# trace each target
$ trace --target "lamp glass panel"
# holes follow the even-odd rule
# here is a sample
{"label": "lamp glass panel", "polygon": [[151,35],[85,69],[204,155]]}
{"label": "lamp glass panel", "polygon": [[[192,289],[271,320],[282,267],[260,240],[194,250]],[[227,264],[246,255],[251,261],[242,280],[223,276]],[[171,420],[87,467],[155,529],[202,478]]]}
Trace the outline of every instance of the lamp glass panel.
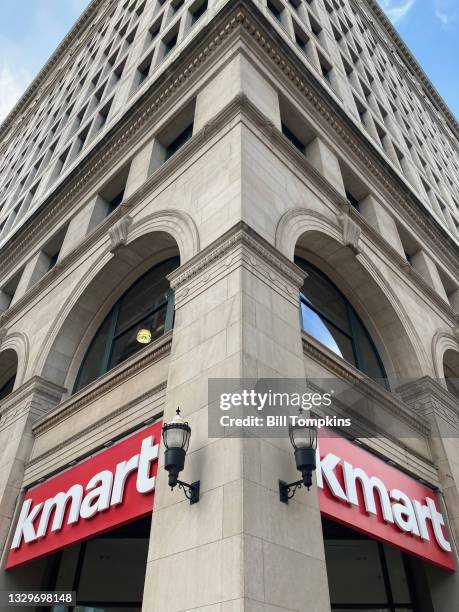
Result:
{"label": "lamp glass panel", "polygon": [[185,448],[187,441],[188,432],[184,429],[175,427],[170,429],[166,430],[166,443],[168,448]]}

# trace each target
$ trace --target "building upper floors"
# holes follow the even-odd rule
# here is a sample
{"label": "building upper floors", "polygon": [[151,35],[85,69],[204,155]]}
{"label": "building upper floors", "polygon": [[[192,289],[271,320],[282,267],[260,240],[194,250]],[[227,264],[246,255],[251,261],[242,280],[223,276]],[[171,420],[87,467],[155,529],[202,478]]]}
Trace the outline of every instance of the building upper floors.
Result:
{"label": "building upper floors", "polygon": [[[177,57],[194,45],[226,3],[214,1],[134,0],[123,2],[94,0],[1,127],[0,162],[0,245],[8,242],[80,165],[82,161],[135,106],[148,89],[161,80]],[[355,130],[361,133],[405,183],[450,238],[457,241],[459,217],[459,165],[456,121],[374,2],[355,2],[351,0],[271,0],[254,3],[269,21],[273,35],[281,37],[294,53],[309,76],[316,79],[320,90],[348,115]],[[284,133],[292,135],[297,146],[307,148],[311,136],[306,129],[300,138],[293,133],[287,122],[283,124]],[[355,204],[362,198],[358,186],[346,190],[348,199]]]}

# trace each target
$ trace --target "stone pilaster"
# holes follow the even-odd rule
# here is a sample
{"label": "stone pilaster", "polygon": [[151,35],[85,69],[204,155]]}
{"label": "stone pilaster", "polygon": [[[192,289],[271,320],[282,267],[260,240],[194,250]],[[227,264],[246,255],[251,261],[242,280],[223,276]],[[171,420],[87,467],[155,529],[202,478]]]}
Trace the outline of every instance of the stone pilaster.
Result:
{"label": "stone pilaster", "polygon": [[[321,526],[316,491],[299,495],[287,506],[279,502],[278,479],[296,479],[293,455],[288,440],[208,438],[208,378],[305,377],[298,312],[298,293],[304,274],[246,225],[241,223],[169,276],[176,293],[176,314],[164,419],[171,419],[178,405],[193,429],[183,478],[186,482],[201,481],[201,501],[191,507],[180,491],[168,489],[161,456],[147,567],[143,609],[149,612],[174,612],[200,609],[225,611],[304,610],[323,612],[329,609],[328,592]],[[171,575],[179,577],[179,589],[170,589]]]}
{"label": "stone pilaster", "polygon": [[[417,412],[423,415],[429,422],[431,430],[431,438],[430,443],[433,458],[438,470],[439,480],[441,484],[440,499],[445,508],[449,521],[450,535],[453,551],[458,561],[459,523],[459,401],[438,382],[427,376],[404,385],[397,390],[405,402]],[[451,602],[459,599],[459,581],[458,566],[454,574],[448,575],[432,566],[426,566],[426,570],[433,604],[436,612],[449,612],[451,608]]]}
{"label": "stone pilaster", "polygon": [[16,503],[23,481],[25,465],[29,458],[33,443],[32,425],[61,400],[64,389],[39,377],[34,377],[0,402],[0,408],[1,417],[0,424],[0,462],[0,553],[2,555]]}

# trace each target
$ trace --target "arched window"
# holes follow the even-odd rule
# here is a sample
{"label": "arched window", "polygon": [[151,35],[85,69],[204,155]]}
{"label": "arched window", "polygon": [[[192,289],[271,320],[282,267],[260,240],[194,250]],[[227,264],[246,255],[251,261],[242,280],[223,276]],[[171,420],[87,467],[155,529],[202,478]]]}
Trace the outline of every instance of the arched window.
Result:
{"label": "arched window", "polygon": [[[165,261],[151,269],[133,284],[116,303],[99,328],[88,349],[82,362],[74,387],[74,392],[78,391],[141,349],[144,345],[156,339],[172,328],[174,308],[173,297],[166,275],[179,266],[179,258],[175,257]],[[139,335],[139,330],[146,330],[143,339]]]}
{"label": "arched window", "polygon": [[302,325],[304,330],[339,356],[352,364],[370,377],[387,386],[387,378],[382,361],[368,332],[355,310],[346,298],[324,274],[313,265],[297,257],[295,262],[308,273],[301,292],[301,309]]}

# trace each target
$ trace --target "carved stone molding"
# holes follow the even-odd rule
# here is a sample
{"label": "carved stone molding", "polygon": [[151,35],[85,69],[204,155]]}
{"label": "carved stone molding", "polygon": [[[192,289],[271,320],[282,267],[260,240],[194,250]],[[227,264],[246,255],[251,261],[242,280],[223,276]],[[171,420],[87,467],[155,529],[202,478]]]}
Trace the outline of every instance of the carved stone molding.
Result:
{"label": "carved stone molding", "polygon": [[437,381],[428,376],[425,376],[418,380],[406,383],[397,389],[397,391],[406,403],[414,408],[427,419],[438,418],[446,424],[449,435],[456,437],[459,433],[459,400],[454,396]]}
{"label": "carved stone molding", "polygon": [[240,222],[188,262],[174,271],[168,276],[171,286],[175,291],[176,301],[176,306],[180,307],[185,298],[189,298],[204,286],[230,272],[235,266],[242,265],[256,272],[261,277],[284,295],[298,302],[298,290],[302,286],[306,274],[295,265],[245,223]]}
{"label": "carved stone molding", "polygon": [[3,399],[0,405],[0,411],[1,417],[0,426],[0,430],[8,427],[17,420],[25,416],[30,419],[32,423],[36,422],[40,419],[59,402],[66,390],[66,389],[48,381],[38,376],[34,376],[23,385]]}
{"label": "carved stone molding", "polygon": [[164,381],[133,400],[120,406],[114,411],[97,420],[89,426],[78,431],[63,440],[58,444],[41,454],[36,456],[27,463],[26,470],[49,457],[55,455],[69,445],[106,424],[116,420],[134,406],[146,400],[150,400],[159,394],[167,388],[167,383]]}
{"label": "carved stone molding", "polygon": [[345,213],[341,213],[338,218],[342,227],[343,233],[343,241],[344,245],[348,246],[356,255],[360,253],[360,248],[359,244],[361,233],[361,228],[349,215]]}
{"label": "carved stone molding", "polygon": [[128,216],[124,216],[113,225],[108,231],[109,236],[110,240],[110,251],[113,253],[121,247],[126,245],[128,237],[129,228],[132,223],[132,218]]}

